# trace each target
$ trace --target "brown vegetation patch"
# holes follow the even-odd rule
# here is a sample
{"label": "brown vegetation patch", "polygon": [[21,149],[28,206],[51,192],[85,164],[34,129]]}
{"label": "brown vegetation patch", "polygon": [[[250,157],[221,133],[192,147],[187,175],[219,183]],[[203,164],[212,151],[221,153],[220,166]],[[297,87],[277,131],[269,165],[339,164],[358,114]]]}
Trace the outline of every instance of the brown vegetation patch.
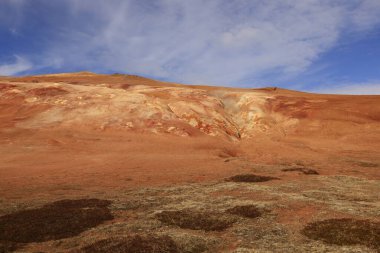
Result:
{"label": "brown vegetation patch", "polygon": [[267,176],[263,176],[252,174],[242,174],[240,175],[236,175],[229,178],[225,181],[240,182],[249,182],[247,183],[254,182],[264,182],[272,180],[278,179],[278,178]]}
{"label": "brown vegetation patch", "polygon": [[125,84],[127,83],[123,84],[120,84],[120,88],[125,90],[129,89],[131,85],[129,84]]}
{"label": "brown vegetation patch", "polygon": [[380,222],[372,222],[368,220],[358,220],[346,218],[341,219],[332,219],[310,223],[301,231],[301,233],[311,239],[318,240],[322,241],[329,244],[344,245],[354,245],[359,244],[374,248],[380,250]]}
{"label": "brown vegetation patch", "polygon": [[297,171],[295,172],[300,172],[306,175],[319,175],[319,174],[316,170],[312,169],[303,168],[299,167],[301,168],[292,168],[282,169],[283,172],[292,172]]}
{"label": "brown vegetation patch", "polygon": [[4,253],[11,252],[15,251],[17,248],[17,244],[13,242],[5,241],[0,241],[0,253]]}
{"label": "brown vegetation patch", "polygon": [[180,252],[175,242],[168,236],[144,235],[134,235],[129,237],[121,238],[111,238],[103,240],[98,241],[81,249],[80,252],[97,253],[109,252],[118,253],[175,253]]}
{"label": "brown vegetation patch", "polygon": [[42,88],[37,88],[29,90],[28,93],[32,95],[39,96],[53,96],[64,95],[68,93],[70,93],[69,92],[61,88],[55,87],[44,87]]}
{"label": "brown vegetation patch", "polygon": [[0,83],[0,91],[11,89],[17,87],[15,85],[3,83]]}
{"label": "brown vegetation patch", "polygon": [[244,205],[240,206],[236,206],[232,208],[226,210],[226,212],[244,217],[251,218],[256,218],[261,216],[262,214],[262,212],[254,205]]}
{"label": "brown vegetation patch", "polygon": [[97,226],[107,220],[114,219],[107,206],[111,203],[109,201],[94,199],[80,199],[78,200],[62,200],[44,206],[40,208],[21,211],[0,217],[0,240],[25,243],[32,242],[40,242],[76,236],[87,229]]}
{"label": "brown vegetation patch", "polygon": [[379,167],[379,164],[370,162],[360,161],[361,162],[357,162],[357,166],[358,165],[362,167],[367,167],[372,168]]}
{"label": "brown vegetation patch", "polygon": [[187,209],[184,210],[174,211],[164,211],[156,215],[157,219],[166,224],[173,225],[186,229],[198,230],[213,231],[220,231],[224,230],[232,225],[236,221],[219,213],[213,213],[203,212]]}

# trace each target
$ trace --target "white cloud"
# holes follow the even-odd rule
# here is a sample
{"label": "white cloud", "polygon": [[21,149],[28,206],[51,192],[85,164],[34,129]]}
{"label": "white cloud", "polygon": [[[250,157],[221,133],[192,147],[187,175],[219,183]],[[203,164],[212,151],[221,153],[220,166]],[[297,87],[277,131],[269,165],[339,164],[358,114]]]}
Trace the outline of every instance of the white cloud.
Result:
{"label": "white cloud", "polygon": [[321,89],[317,90],[313,90],[314,92],[328,94],[337,94],[358,95],[380,95],[380,82],[372,82],[370,83],[359,83],[355,84],[339,85],[333,85],[328,88]]}
{"label": "white cloud", "polygon": [[76,20],[75,27],[56,26],[60,36],[49,38],[52,42],[41,57],[43,59],[59,59],[60,67],[73,67],[94,70],[108,69],[117,72],[124,72],[163,78],[174,81],[192,83],[203,83],[221,85],[238,85],[248,82],[259,85],[264,76],[270,75],[272,81],[296,76],[305,71],[320,55],[333,47],[347,30],[367,31],[379,23],[379,0],[257,0],[194,0],[190,1],[174,0],[141,1],[137,0],[84,0],[80,1],[68,0],[66,6],[70,11],[67,20]]}
{"label": "white cloud", "polygon": [[363,0],[356,10],[355,9],[352,13],[352,19],[357,29],[362,30],[367,30],[379,24],[380,23],[380,19],[379,15],[380,11],[380,1],[376,0]]}
{"label": "white cloud", "polygon": [[333,45],[338,38],[342,17],[339,13],[342,9],[316,1],[287,1],[233,1],[229,4],[225,1],[179,1],[158,1],[157,10],[150,9],[130,1],[103,13],[104,28],[92,37],[93,47],[98,46],[104,50],[100,58],[111,69],[161,77],[184,82],[196,82],[216,84],[234,83],[248,78],[259,79],[261,74],[268,71],[278,70],[284,74],[294,74],[306,69],[319,54]]}
{"label": "white cloud", "polygon": [[15,55],[15,62],[13,63],[6,64],[0,65],[0,75],[7,76],[14,75],[30,69],[34,66],[27,60],[22,57]]}

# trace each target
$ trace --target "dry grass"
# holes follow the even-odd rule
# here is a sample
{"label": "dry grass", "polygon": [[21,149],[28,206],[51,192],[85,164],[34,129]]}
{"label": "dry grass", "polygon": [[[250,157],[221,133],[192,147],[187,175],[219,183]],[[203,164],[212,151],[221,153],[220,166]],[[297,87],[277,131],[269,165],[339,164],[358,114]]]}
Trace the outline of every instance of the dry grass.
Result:
{"label": "dry grass", "polygon": [[236,175],[226,179],[226,181],[239,182],[245,182],[249,183],[254,182],[264,182],[272,180],[278,179],[278,178],[267,176],[263,176],[252,174],[242,174],[240,175]]}
{"label": "dry grass", "polygon": [[[317,220],[335,216],[336,212],[360,219],[376,220],[379,216],[378,199],[379,186],[378,181],[353,176],[334,175],[292,177],[290,182],[285,178],[275,184],[255,183],[236,183],[220,181],[172,186],[153,187],[137,189],[127,189],[123,191],[98,193],[90,195],[99,199],[69,200],[57,201],[37,209],[41,211],[52,210],[69,210],[70,217],[65,219],[71,222],[72,217],[82,225],[82,221],[71,210],[103,210],[109,208],[115,216],[115,222],[109,222],[102,226],[98,226],[78,236],[67,237],[63,240],[54,240],[59,237],[51,234],[44,234],[52,241],[36,241],[36,237],[31,239],[37,242],[32,244],[16,243],[0,237],[0,252],[8,252],[16,249],[23,252],[35,252],[39,250],[45,252],[79,252],[153,252],[176,252],[191,253],[214,252],[275,252],[282,253],[305,252],[373,252],[367,247],[377,248],[378,233],[377,225],[368,221],[356,224],[332,221],[307,224],[309,219]],[[284,168],[308,167],[303,165],[293,166],[276,165],[256,168],[252,180],[257,181],[257,175],[270,175]],[[0,202],[1,213],[11,213],[30,206],[30,202],[26,203],[15,201],[11,203]],[[24,225],[25,221],[7,225],[7,232],[28,230],[29,236],[41,233],[34,226],[31,230]],[[315,240],[300,240],[301,230],[303,235]],[[164,244],[159,244],[157,238],[161,238]],[[3,223],[0,223],[0,231],[3,231]],[[40,206],[38,200],[33,206]],[[100,199],[112,199],[112,206],[108,200]],[[253,174],[248,174],[251,181]],[[248,180],[243,174],[243,179]]]}
{"label": "dry grass", "polygon": [[368,220],[357,220],[345,218],[343,219],[332,219],[321,221],[314,222],[307,225],[301,232],[304,235],[311,239],[318,240],[322,241],[329,244],[344,245],[354,245],[358,244],[363,245],[374,248],[380,251],[380,223],[372,222]]}
{"label": "dry grass", "polygon": [[232,208],[226,210],[228,213],[238,215],[243,217],[252,218],[256,218],[261,216],[262,214],[262,212],[254,205],[243,205],[241,206],[236,206]]}
{"label": "dry grass", "polygon": [[185,210],[173,211],[164,211],[160,213],[156,214],[156,218],[162,222],[169,225],[174,225],[186,229],[198,230],[211,231],[222,231],[230,227],[234,223],[234,219],[232,219],[221,214],[209,212],[202,212],[194,210],[186,209]]}
{"label": "dry grass", "polygon": [[93,199],[81,199],[79,200],[63,200],[46,205],[40,208],[21,211],[10,214],[0,217],[0,240],[20,243],[39,242],[71,237],[75,236],[88,229],[96,226],[107,220],[114,219],[107,207],[111,203],[108,201]]}
{"label": "dry grass", "polygon": [[298,168],[292,168],[282,169],[283,172],[300,172],[306,175],[319,175],[319,174],[316,170],[312,169],[309,169],[300,167]]}
{"label": "dry grass", "polygon": [[151,235],[136,235],[120,238],[111,238],[98,241],[90,245],[83,247],[79,252],[90,253],[102,253],[106,252],[119,253],[178,253],[180,252],[176,244],[171,237],[167,236],[163,236]]}

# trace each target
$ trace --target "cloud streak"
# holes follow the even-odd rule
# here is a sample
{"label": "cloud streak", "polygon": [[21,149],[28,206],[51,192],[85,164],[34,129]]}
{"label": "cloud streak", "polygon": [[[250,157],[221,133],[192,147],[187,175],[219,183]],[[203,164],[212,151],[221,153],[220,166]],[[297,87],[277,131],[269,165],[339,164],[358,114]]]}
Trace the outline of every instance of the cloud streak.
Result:
{"label": "cloud streak", "polygon": [[0,65],[0,75],[6,76],[18,74],[27,70],[28,70],[32,69],[33,65],[27,60],[22,57],[15,55],[14,58],[15,58],[15,62],[7,64]]}

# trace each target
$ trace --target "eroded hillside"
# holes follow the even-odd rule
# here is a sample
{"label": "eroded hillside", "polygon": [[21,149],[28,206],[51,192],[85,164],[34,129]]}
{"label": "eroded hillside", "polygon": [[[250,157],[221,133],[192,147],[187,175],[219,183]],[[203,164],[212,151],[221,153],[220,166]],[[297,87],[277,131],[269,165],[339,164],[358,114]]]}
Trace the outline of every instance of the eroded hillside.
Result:
{"label": "eroded hillside", "polygon": [[263,134],[280,138],[287,135],[315,135],[338,138],[342,137],[367,138],[366,132],[379,131],[380,107],[377,96],[348,96],[316,95],[273,88],[259,89],[237,89],[201,86],[189,86],[160,82],[135,76],[121,75],[106,76],[83,72],[74,74],[64,74],[18,78],[5,78],[0,82],[1,124],[2,128],[13,127],[22,129],[65,128],[86,128],[102,131],[118,130],[160,133],[165,133],[182,136],[195,136],[203,134],[225,137],[232,140],[253,137]]}

